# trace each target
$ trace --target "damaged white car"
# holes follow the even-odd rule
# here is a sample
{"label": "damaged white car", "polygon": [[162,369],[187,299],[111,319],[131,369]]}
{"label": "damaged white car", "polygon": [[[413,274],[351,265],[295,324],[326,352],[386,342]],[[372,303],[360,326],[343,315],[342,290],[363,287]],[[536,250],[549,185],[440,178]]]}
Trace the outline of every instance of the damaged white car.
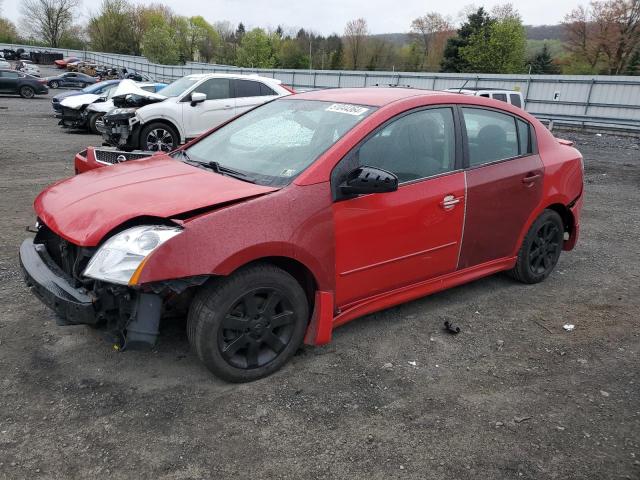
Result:
{"label": "damaged white car", "polygon": [[87,94],[71,96],[62,100],[60,104],[61,112],[58,116],[60,120],[59,124],[64,127],[76,129],[85,129],[100,135],[100,127],[102,116],[118,106],[114,102],[114,98],[123,98],[129,96],[147,98],[151,101],[161,101],[166,98],[155,93],[167,85],[160,83],[137,83],[132,80],[124,80],[106,89],[100,94]]}
{"label": "damaged white car", "polygon": [[216,74],[192,74],[184,77],[172,83],[158,93],[168,98],[164,101],[144,106],[136,105],[137,109],[115,103],[116,108],[103,117],[103,137],[108,144],[129,151],[137,149],[148,151],[172,151],[182,143],[196,137],[236,116],[256,106],[277,98],[295,93],[291,88],[283,85],[280,80],[254,75]]}

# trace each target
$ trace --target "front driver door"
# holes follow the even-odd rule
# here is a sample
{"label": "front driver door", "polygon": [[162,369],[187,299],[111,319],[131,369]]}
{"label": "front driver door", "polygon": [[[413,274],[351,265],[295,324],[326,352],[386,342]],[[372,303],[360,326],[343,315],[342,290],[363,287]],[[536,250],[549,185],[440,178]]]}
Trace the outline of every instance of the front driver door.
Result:
{"label": "front driver door", "polygon": [[333,205],[336,242],[336,301],[338,306],[343,307],[368,297],[452,272],[456,268],[464,218],[464,173],[459,170],[461,161],[452,107],[441,107],[418,110],[390,121],[341,161],[332,174],[332,184],[335,192],[347,173],[359,165],[375,166],[392,172],[398,176],[400,185],[396,192],[366,195],[345,199],[337,198]]}
{"label": "front driver door", "polygon": [[226,78],[214,78],[205,81],[194,89],[192,92],[204,93],[207,97],[205,101],[192,106],[191,103],[191,96],[189,93],[182,101],[183,122],[185,129],[185,134],[187,138],[194,138],[211,129],[231,118],[235,115],[235,101],[231,96],[230,80]]}

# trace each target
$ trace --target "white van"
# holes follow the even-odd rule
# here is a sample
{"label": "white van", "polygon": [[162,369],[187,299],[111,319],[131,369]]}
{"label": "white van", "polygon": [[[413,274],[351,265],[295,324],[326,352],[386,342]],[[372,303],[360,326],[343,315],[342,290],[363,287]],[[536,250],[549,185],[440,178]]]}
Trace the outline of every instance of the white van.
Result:
{"label": "white van", "polygon": [[508,103],[520,108],[525,108],[524,100],[521,92],[512,90],[500,89],[474,88],[450,88],[445,91],[450,92],[483,97],[490,98]]}

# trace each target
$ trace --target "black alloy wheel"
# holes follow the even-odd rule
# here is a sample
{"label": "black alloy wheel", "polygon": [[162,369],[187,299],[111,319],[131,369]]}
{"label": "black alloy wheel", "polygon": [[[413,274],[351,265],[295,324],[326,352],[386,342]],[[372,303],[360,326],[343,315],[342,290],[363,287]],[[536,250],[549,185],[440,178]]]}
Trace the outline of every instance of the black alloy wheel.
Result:
{"label": "black alloy wheel", "polygon": [[531,244],[529,252],[529,267],[534,275],[543,275],[552,269],[555,265],[560,254],[562,242],[562,233],[556,224],[551,220],[547,220],[537,231]]}
{"label": "black alloy wheel", "polygon": [[21,97],[28,99],[30,99],[34,97],[35,96],[35,92],[33,88],[29,86],[24,86],[22,87],[21,87],[19,92]]}
{"label": "black alloy wheel", "polygon": [[268,376],[282,367],[295,353],[302,344],[310,315],[309,299],[298,281],[286,271],[267,262],[244,267],[228,277],[215,278],[199,289],[190,306],[187,323],[187,332],[190,344],[206,367],[220,378],[233,382],[247,382]]}
{"label": "black alloy wheel", "polygon": [[509,272],[516,280],[530,284],[541,282],[549,276],[555,267],[562,251],[565,231],[562,219],[558,213],[552,210],[545,210],[533,223],[526,235],[519,251],[515,267]]}

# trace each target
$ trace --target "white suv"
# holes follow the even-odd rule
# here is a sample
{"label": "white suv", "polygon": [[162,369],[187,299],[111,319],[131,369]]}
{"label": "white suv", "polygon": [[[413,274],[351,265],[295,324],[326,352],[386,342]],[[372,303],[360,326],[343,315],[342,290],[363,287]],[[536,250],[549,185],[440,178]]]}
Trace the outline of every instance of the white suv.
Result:
{"label": "white suv", "polygon": [[479,96],[493,99],[505,102],[524,109],[525,106],[522,94],[518,91],[501,89],[479,88],[451,88],[446,90],[448,92],[459,93],[467,95]]}
{"label": "white suv", "polygon": [[[294,93],[290,88],[283,86],[280,80],[253,75],[214,74],[192,74],[177,80],[158,92],[165,100],[136,109],[132,108],[116,108],[104,116],[103,138],[111,145],[128,150],[139,149],[150,151],[171,151],[183,143],[200,135],[239,114],[251,108],[276,98]],[[120,106],[114,101],[116,107]]]}

